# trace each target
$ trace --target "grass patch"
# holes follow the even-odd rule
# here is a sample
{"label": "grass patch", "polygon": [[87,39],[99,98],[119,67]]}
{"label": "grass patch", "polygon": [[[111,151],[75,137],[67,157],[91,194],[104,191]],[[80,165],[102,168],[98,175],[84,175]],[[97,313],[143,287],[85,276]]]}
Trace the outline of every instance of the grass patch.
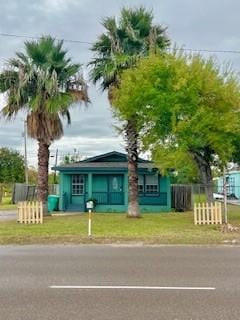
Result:
{"label": "grass patch", "polygon": [[205,203],[206,201],[206,195],[204,194],[198,193],[200,194],[193,194],[193,202],[196,203]]}
{"label": "grass patch", "polygon": [[[98,213],[93,215],[93,224],[92,228],[93,238],[89,239],[87,236],[87,228],[88,218],[87,214],[63,216],[55,216],[45,217],[43,225],[25,225],[19,224],[14,221],[6,221],[0,223],[0,244],[7,244],[60,243],[113,243],[122,242],[141,241],[148,244],[221,244],[225,241],[240,240],[240,232],[226,233],[220,232],[220,227],[215,225],[195,226],[193,223],[193,212],[187,212],[185,213],[147,214],[142,215],[143,219],[127,219],[124,214],[112,214],[108,213],[102,214]],[[229,222],[240,227],[240,207],[235,206],[231,206],[229,212]]]}
{"label": "grass patch", "polygon": [[0,204],[0,211],[5,210],[15,210],[17,209],[17,205],[16,204],[12,204],[12,200],[11,197],[4,197],[3,196],[2,201]]}

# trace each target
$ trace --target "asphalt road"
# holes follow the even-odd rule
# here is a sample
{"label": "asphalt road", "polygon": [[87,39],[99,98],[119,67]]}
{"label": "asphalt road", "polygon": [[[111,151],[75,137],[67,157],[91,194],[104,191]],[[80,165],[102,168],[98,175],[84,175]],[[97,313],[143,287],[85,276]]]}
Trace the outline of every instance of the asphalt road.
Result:
{"label": "asphalt road", "polygon": [[[70,320],[75,319],[90,320],[162,320],[166,319],[179,320],[240,319],[240,247],[137,247],[97,246],[30,246],[14,247],[0,247],[0,320]],[[50,288],[50,286],[99,286],[93,289],[76,289]],[[215,288],[215,290],[185,290],[184,287],[198,287]],[[102,288],[101,286],[139,286],[143,288]],[[151,287],[179,287],[174,289],[169,288],[152,290]]]}

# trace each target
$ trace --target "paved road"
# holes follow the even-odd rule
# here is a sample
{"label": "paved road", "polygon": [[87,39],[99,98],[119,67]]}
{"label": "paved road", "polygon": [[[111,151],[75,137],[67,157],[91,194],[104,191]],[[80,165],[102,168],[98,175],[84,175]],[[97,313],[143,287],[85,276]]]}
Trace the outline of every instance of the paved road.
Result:
{"label": "paved road", "polygon": [[[77,320],[123,320],[127,319],[134,320],[206,320],[210,319],[223,320],[240,320],[240,247],[133,247],[91,246],[24,246],[22,247],[0,247],[0,320]],[[51,285],[64,286],[68,285],[73,286],[124,286],[205,287],[217,288],[213,290],[174,290],[112,289],[50,289]]]}

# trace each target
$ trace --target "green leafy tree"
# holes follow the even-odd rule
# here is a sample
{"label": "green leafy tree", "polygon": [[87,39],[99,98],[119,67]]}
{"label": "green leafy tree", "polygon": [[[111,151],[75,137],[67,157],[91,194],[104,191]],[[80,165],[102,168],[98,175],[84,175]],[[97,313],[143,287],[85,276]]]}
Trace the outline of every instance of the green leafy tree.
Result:
{"label": "green leafy tree", "polygon": [[20,182],[18,183],[24,182],[24,161],[23,157],[18,151],[7,148],[0,148],[0,183],[11,183]]}
{"label": "green leafy tree", "polygon": [[38,173],[37,169],[33,166],[29,166],[28,169],[28,178],[29,184],[34,185],[36,185],[37,181]]}
{"label": "green leafy tree", "polygon": [[5,70],[0,73],[0,92],[7,92],[7,103],[1,113],[8,119],[12,119],[20,111],[25,111],[27,114],[27,125],[28,135],[38,141],[38,179],[37,183],[38,197],[40,201],[46,202],[48,190],[49,147],[53,141],[60,138],[63,134],[63,130],[61,117],[66,117],[70,124],[70,118],[69,107],[74,103],[83,101],[87,102],[88,98],[86,90],[86,86],[80,73],[80,65],[72,63],[70,58],[66,56],[67,52],[63,48],[63,42],[50,37],[43,37],[38,41],[25,42],[25,51],[16,53],[16,57],[10,60]]}
{"label": "green leafy tree", "polygon": [[[112,92],[113,88],[118,87],[120,83],[120,78],[122,71],[135,65],[139,57],[146,56],[151,52],[155,52],[158,50],[165,49],[169,44],[169,40],[165,33],[166,29],[159,25],[154,25],[152,12],[147,11],[144,7],[133,9],[123,8],[118,22],[114,17],[109,17],[104,19],[102,24],[105,30],[93,46],[92,50],[95,54],[94,59],[90,62],[91,70],[90,76],[94,83],[99,82],[103,90],[108,90],[108,96],[111,104],[112,99]],[[129,198],[128,217],[139,217],[138,194],[138,177],[137,172],[138,150],[138,141],[137,120],[135,116],[128,117],[124,126],[124,134],[126,139],[128,156],[129,190]]]}
{"label": "green leafy tree", "polygon": [[195,165],[198,169],[201,180],[205,186],[207,199],[210,203],[213,199],[212,167],[222,167],[227,161],[231,159],[235,148],[234,143],[240,132],[240,116],[239,112],[240,100],[240,88],[238,79],[231,70],[222,70],[213,59],[206,60],[199,56],[188,56],[180,55],[174,54],[164,54],[160,56],[152,56],[141,61],[136,69],[125,71],[122,76],[120,88],[116,89],[114,93],[115,98],[114,105],[120,107],[120,112],[127,118],[133,114],[138,113],[139,123],[139,128],[144,146],[151,151],[156,164],[163,169],[176,167],[177,170],[180,165]]}

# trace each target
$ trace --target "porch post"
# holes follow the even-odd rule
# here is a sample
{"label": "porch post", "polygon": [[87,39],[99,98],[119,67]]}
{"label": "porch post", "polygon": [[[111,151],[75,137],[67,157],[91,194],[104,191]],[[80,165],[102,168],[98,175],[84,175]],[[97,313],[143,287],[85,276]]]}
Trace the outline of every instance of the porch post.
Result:
{"label": "porch post", "polygon": [[92,198],[92,173],[88,173],[88,197],[89,199]]}

